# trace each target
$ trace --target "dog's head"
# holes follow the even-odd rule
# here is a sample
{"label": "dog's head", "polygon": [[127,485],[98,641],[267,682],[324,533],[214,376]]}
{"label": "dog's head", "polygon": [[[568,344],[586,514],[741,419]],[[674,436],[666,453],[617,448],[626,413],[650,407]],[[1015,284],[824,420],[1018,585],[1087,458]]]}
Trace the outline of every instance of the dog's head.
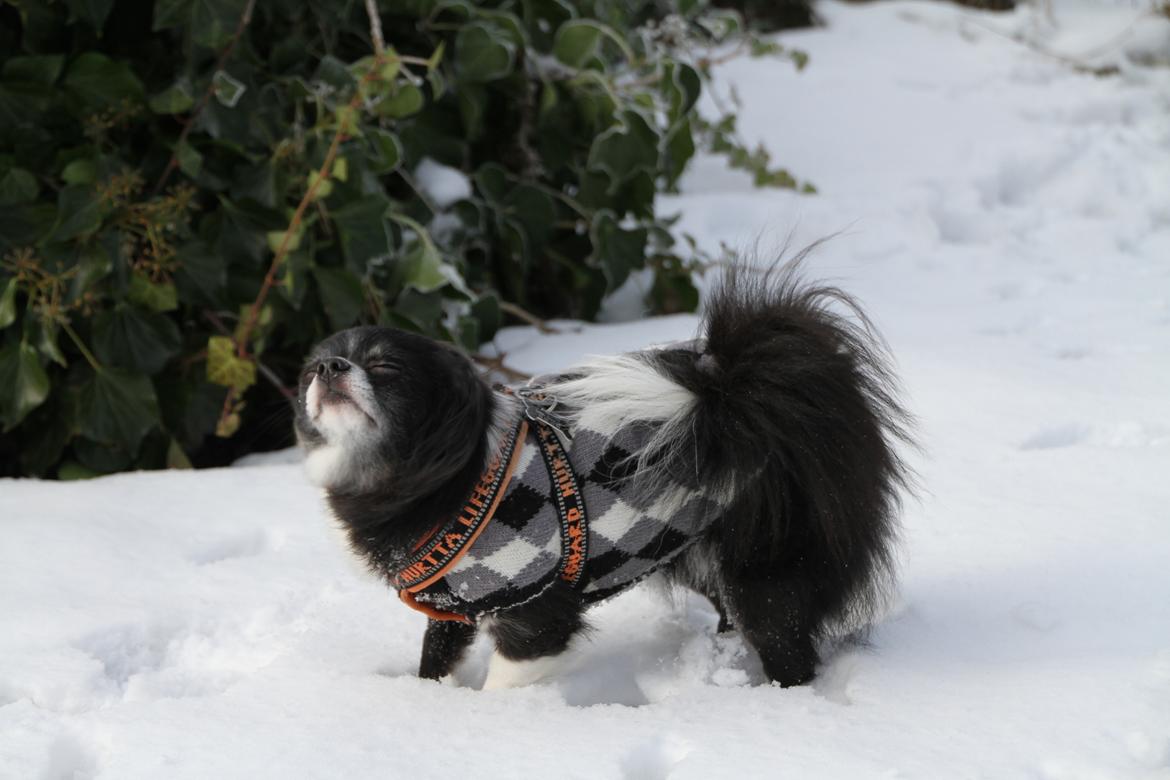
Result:
{"label": "dog's head", "polygon": [[468,359],[453,348],[418,335],[384,327],[362,327],[340,332],[322,342],[309,357],[300,376],[295,422],[298,441],[305,452],[308,474],[314,482],[333,491],[356,492],[391,486],[412,493],[449,476],[451,471],[464,465],[484,436],[491,407],[491,393]]}

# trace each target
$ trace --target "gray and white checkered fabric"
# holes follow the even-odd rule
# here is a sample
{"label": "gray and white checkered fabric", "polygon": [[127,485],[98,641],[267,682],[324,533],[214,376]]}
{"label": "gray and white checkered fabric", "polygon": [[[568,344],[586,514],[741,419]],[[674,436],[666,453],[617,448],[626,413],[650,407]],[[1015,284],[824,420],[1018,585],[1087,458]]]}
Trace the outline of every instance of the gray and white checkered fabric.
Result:
{"label": "gray and white checkered fabric", "polygon": [[[694,485],[672,484],[650,491],[636,473],[636,457],[653,432],[645,426],[627,426],[621,430],[603,431],[577,428],[565,447],[584,494],[588,521],[588,552],[583,585],[587,600],[596,600],[618,592],[649,574],[679,553],[720,515],[726,507]],[[482,614],[523,603],[546,589],[557,576],[561,554],[560,524],[553,501],[552,484],[534,432],[530,431],[512,480],[490,523],[463,558],[448,572],[439,586],[418,594],[419,600],[464,614]]]}

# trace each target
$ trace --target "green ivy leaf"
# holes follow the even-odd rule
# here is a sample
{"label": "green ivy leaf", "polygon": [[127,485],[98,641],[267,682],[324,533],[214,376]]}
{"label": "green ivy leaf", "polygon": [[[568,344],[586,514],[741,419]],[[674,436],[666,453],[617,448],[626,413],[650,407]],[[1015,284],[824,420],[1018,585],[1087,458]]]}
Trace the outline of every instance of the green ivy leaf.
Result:
{"label": "green ivy leaf", "polygon": [[58,344],[58,329],[55,324],[34,318],[31,324],[26,323],[30,339],[40,353],[40,354],[63,368],[67,367],[68,363]]}
{"label": "green ivy leaf", "polygon": [[457,336],[458,342],[463,348],[469,352],[474,352],[481,342],[480,333],[480,323],[474,316],[465,315],[458,318],[457,325]]}
{"label": "green ivy leaf", "polygon": [[461,26],[456,37],[455,50],[455,66],[461,80],[470,83],[479,83],[493,81],[508,75],[512,70],[516,47],[510,37],[496,25],[481,21],[475,21]]}
{"label": "green ivy leaf", "polygon": [[481,297],[470,306],[470,314],[479,321],[479,336],[481,343],[494,337],[500,326],[502,318],[499,299],[495,294],[488,294]]}
{"label": "green ivy leaf", "polygon": [[591,20],[575,20],[563,24],[558,31],[554,42],[553,55],[561,62],[572,67],[581,68],[596,54],[602,38],[601,25]]}
{"label": "green ivy leaf", "polygon": [[65,75],[64,84],[84,103],[98,107],[119,103],[124,100],[140,102],[144,95],[144,87],[129,65],[124,62],[115,61],[104,55],[96,52],[86,52],[79,55],[71,62]]}
{"label": "green ivy leaf", "polygon": [[196,178],[202,169],[203,157],[190,143],[185,141],[177,145],[175,152],[179,167],[183,173],[192,178]]}
{"label": "green ivy leaf", "polygon": [[50,86],[54,84],[62,72],[65,60],[65,55],[14,56],[5,62],[2,71],[5,80],[15,82],[25,82],[42,86]]}
{"label": "green ivy leaf", "polygon": [[[281,250],[282,246],[289,252],[295,251],[300,248],[301,242],[304,235],[304,225],[300,224],[294,232],[289,233],[289,230],[268,231],[266,234],[267,245],[271,252],[275,255]],[[286,234],[289,234],[286,244]]]}
{"label": "green ivy leaf", "polygon": [[218,102],[228,108],[234,108],[246,91],[246,85],[242,82],[223,70],[218,70],[213,77],[214,94]]}
{"label": "green ivy leaf", "polygon": [[589,168],[604,171],[610,179],[609,194],[616,192],[621,183],[641,172],[656,173],[658,161],[658,135],[641,114],[631,110],[624,110],[621,116],[621,123],[611,128],[597,137],[591,147],[587,164]]}
{"label": "green ivy leaf", "polygon": [[80,396],[80,433],[93,440],[121,446],[131,453],[136,453],[143,437],[159,423],[158,403],[154,388],[148,377],[114,368],[101,368],[82,386]]}
{"label": "green ivy leaf", "polygon": [[692,158],[696,150],[693,135],[692,124],[688,118],[676,124],[669,132],[664,144],[664,164],[668,187],[674,188],[679,178]]}
{"label": "green ivy leaf", "polygon": [[192,41],[212,49],[220,49],[230,40],[238,23],[245,4],[244,0],[194,0],[191,5],[190,18],[190,28]]}
{"label": "green ivy leaf", "polygon": [[97,174],[97,164],[91,159],[84,158],[71,161],[66,165],[62,172],[61,176],[65,183],[73,185],[80,184],[91,184],[96,180]]}
{"label": "green ivy leaf", "polygon": [[699,304],[699,293],[692,280],[691,274],[678,269],[670,269],[666,272],[659,271],[655,273],[652,287],[648,295],[654,310],[667,314],[694,311]]}
{"label": "green ivy leaf", "polygon": [[8,327],[15,321],[16,315],[16,308],[15,297],[17,290],[17,279],[14,277],[7,280],[2,293],[0,293],[0,331]]}
{"label": "green ivy leaf", "polygon": [[66,461],[59,468],[56,476],[59,481],[77,481],[91,479],[102,476],[102,472],[97,471],[81,464],[75,461]]}
{"label": "green ivy leaf", "polygon": [[95,319],[93,330],[93,343],[94,351],[103,364],[117,366],[139,374],[153,375],[162,369],[172,357],[178,353],[182,342],[181,335],[176,325],[166,316],[151,312],[141,312],[134,307],[125,305],[103,312]]}
{"label": "green ivy leaf", "polygon": [[58,208],[59,220],[52,234],[52,241],[66,241],[91,235],[99,229],[107,209],[91,187],[80,185],[71,185],[62,189],[58,198]]}
{"label": "green ivy leaf", "polygon": [[42,404],[48,396],[50,388],[49,378],[41,365],[36,349],[25,341],[10,343],[0,351],[0,422],[4,431],[10,430],[22,421],[27,414]]}
{"label": "green ivy leaf", "polygon": [[39,191],[39,186],[34,176],[28,171],[22,168],[14,167],[8,170],[3,177],[0,177],[0,206],[7,206],[31,202],[35,199]]}
{"label": "green ivy leaf", "polygon": [[328,176],[322,177],[317,169],[309,172],[306,184],[306,194],[312,193],[311,201],[325,200],[333,192],[333,185]]}
{"label": "green ivy leaf", "polygon": [[448,283],[448,276],[444,271],[444,264],[441,256],[430,241],[419,241],[412,250],[408,251],[401,260],[401,271],[404,285],[425,293],[437,290]]}
{"label": "green ivy leaf", "polygon": [[154,283],[140,273],[131,274],[128,294],[131,301],[154,312],[164,312],[178,309],[178,297],[175,283]]}
{"label": "green ivy leaf", "polygon": [[634,61],[635,54],[623,37],[612,28],[599,22],[589,19],[575,19],[567,22],[558,29],[553,48],[553,54],[560,62],[575,68],[582,68],[598,53],[603,39],[608,38],[620,49],[627,61]]}
{"label": "green ivy leaf", "polygon": [[648,232],[645,228],[624,228],[619,225],[613,213],[606,209],[596,213],[591,232],[591,238],[594,250],[593,256],[600,264],[607,281],[607,292],[612,292],[622,285],[628,277],[631,270],[644,267],[645,250]]}
{"label": "green ivy leaf", "polygon": [[356,274],[363,276],[371,259],[390,254],[390,241],[384,217],[391,203],[383,194],[366,196],[334,211],[331,216],[339,234],[342,251],[346,259],[347,268]]}
{"label": "green ivy leaf", "polygon": [[205,244],[197,242],[183,246],[178,253],[179,267],[175,275],[175,285],[178,296],[186,303],[199,304],[217,307],[222,307],[221,295],[227,279],[227,266],[222,257]]}
{"label": "green ivy leaf", "polygon": [[[107,474],[125,470],[131,467],[135,456],[127,445],[112,440],[99,442],[85,437],[78,437],[73,441],[72,451],[80,466],[94,475]],[[86,479],[85,472],[74,472],[70,473],[81,474],[70,478]]]}
{"label": "green ivy leaf", "polygon": [[390,118],[402,118],[416,113],[423,108],[425,101],[422,91],[415,85],[408,83],[400,83],[394,92],[384,97],[375,105],[374,110],[378,115]]}
{"label": "green ivy leaf", "polygon": [[166,465],[168,469],[176,470],[189,470],[193,468],[193,464],[176,439],[172,438],[169,443],[167,450],[166,461]]}
{"label": "green ivy leaf", "polygon": [[113,5],[113,0],[67,0],[67,4],[73,16],[88,23],[100,34],[106,19]]}
{"label": "green ivy leaf", "polygon": [[166,89],[150,97],[148,104],[151,110],[157,114],[177,114],[182,113],[192,108],[194,104],[190,82],[184,78],[177,81]]}
{"label": "green ivy leaf", "polygon": [[669,103],[668,118],[672,124],[677,122],[689,112],[701,94],[701,80],[697,71],[688,64],[680,62],[672,62],[664,66],[664,77],[662,81],[663,92]]}
{"label": "green ivy leaf", "polygon": [[157,0],[152,4],[153,10],[152,30],[157,31],[172,28],[186,23],[189,18],[192,0]]}
{"label": "green ivy leaf", "polygon": [[364,290],[360,278],[343,268],[324,267],[316,266],[312,268],[312,274],[317,283],[325,311],[333,328],[339,330],[352,326],[359,320],[365,305]]}
{"label": "green ivy leaf", "polygon": [[370,151],[370,167],[372,172],[381,175],[392,172],[399,167],[402,157],[402,149],[400,141],[394,134],[381,128],[369,128],[365,135]]}
{"label": "green ivy leaf", "polygon": [[212,336],[208,339],[207,358],[207,377],[210,382],[223,386],[232,388],[241,393],[256,383],[256,365],[248,359],[241,358],[236,354],[235,345],[231,338],[224,336]]}

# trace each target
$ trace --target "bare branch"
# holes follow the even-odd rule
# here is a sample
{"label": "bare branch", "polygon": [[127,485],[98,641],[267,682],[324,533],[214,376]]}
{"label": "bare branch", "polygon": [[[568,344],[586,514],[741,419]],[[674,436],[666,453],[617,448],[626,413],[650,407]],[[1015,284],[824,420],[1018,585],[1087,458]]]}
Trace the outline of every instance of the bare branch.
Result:
{"label": "bare branch", "polygon": [[365,0],[365,6],[367,14],[369,18],[371,39],[373,43],[376,55],[381,56],[385,47],[380,17],[377,8],[376,0]]}
{"label": "bare branch", "polygon": [[542,319],[513,303],[506,301],[501,301],[499,305],[502,311],[515,317],[537,328],[540,333],[547,334],[558,334],[560,331],[550,326]]}
{"label": "bare branch", "polygon": [[532,375],[526,373],[513,368],[505,364],[506,355],[502,354],[498,356],[489,356],[480,354],[472,355],[473,361],[485,368],[503,375],[513,381],[525,381],[532,378]]}

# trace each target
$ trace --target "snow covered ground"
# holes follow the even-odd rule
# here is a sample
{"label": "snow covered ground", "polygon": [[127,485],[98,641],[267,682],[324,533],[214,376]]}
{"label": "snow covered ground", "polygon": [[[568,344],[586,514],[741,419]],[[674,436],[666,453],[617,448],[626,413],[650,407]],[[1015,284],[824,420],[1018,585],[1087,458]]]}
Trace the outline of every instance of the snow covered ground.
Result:
{"label": "snow covered ground", "polygon": [[[826,4],[826,28],[783,36],[812,55],[805,73],[767,60],[736,61],[720,72],[744,99],[741,127],[822,192],[814,198],[758,190],[711,159],[701,162],[666,208],[683,210],[682,226],[709,247],[777,243],[791,230],[800,242],[845,229],[812,258],[811,273],[836,280],[863,300],[895,351],[926,450],[914,459],[925,493],[906,508],[901,596],[865,646],[837,650],[812,686],[788,690],[762,685],[760,670],[739,639],[715,636],[715,614],[697,596],[670,601],[644,587],[597,608],[594,639],[556,681],[521,690],[480,693],[487,648],[479,645],[454,686],[413,678],[423,622],[349,561],[298,465],[279,464],[209,472],[131,474],[82,483],[0,482],[0,778],[484,777],[677,778],[1170,778],[1170,69],[1131,64],[1170,55],[1170,21],[1137,17],[1134,6],[1056,6],[1057,28],[1032,11],[997,17],[948,6],[901,1],[858,6]],[[499,336],[510,363],[529,372],[556,369],[579,357],[692,335],[694,317],[566,329],[553,337],[515,328]],[[1052,50],[1122,67],[1118,76],[1096,79],[1008,38],[1023,30]]]}

